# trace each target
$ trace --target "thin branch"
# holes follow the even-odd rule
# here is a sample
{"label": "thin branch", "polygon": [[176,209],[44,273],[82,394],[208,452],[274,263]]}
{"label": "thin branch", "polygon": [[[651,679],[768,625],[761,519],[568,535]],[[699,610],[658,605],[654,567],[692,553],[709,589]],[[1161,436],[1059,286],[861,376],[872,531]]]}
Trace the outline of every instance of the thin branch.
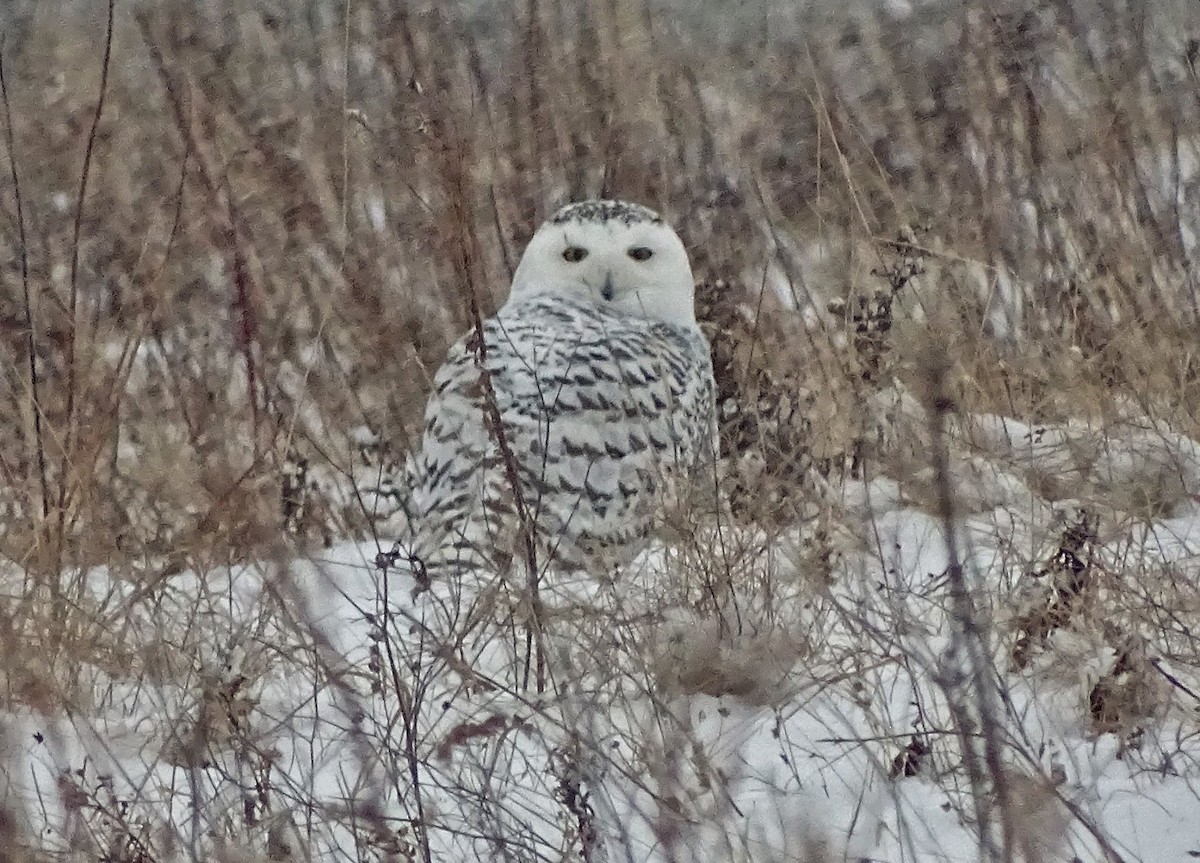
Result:
{"label": "thin branch", "polygon": [[251,409],[255,451],[258,447],[258,432],[260,424],[259,379],[254,354],[254,348],[259,336],[258,316],[254,305],[255,285],[249,269],[247,257],[242,247],[239,230],[240,219],[227,172],[221,177],[228,218],[228,228],[225,238],[228,244],[235,292],[232,305],[238,317],[235,341],[242,354],[245,366],[247,394]]}
{"label": "thin branch", "polygon": [[77,383],[76,354],[76,332],[78,297],[78,272],[83,215],[87,189],[99,126],[105,104],[113,41],[115,0],[108,0],[104,49],[98,98],[87,140],[74,217],[70,279],[70,290],[67,353],[66,433],[62,453],[62,468],[59,480],[58,518],[60,550],[67,502],[68,478],[67,462],[72,450],[75,426],[75,407]]}
{"label": "thin branch", "polygon": [[[1002,760],[1002,745],[993,689],[996,684],[989,669],[985,634],[976,613],[967,579],[956,528],[956,512],[946,431],[947,422],[957,408],[949,389],[945,357],[932,354],[927,361],[931,460],[937,480],[937,515],[943,527],[952,618],[955,628],[947,660],[934,677],[943,690],[960,738],[963,761],[971,784],[984,860],[1013,863],[1015,846],[1011,790]],[[994,809],[1000,809],[1001,844],[997,848],[991,826]],[[969,694],[975,697],[978,716],[971,716],[964,699]],[[978,727],[983,753],[975,747],[973,733]]]}
{"label": "thin branch", "polygon": [[500,215],[495,192],[495,184],[490,184],[489,189],[490,201],[494,225],[496,232],[501,252],[503,263],[510,282],[515,272],[515,267]]}
{"label": "thin branch", "polygon": [[346,0],[343,15],[343,73],[340,123],[341,129],[341,158],[342,162],[341,187],[339,266],[344,273],[349,240],[348,229],[348,215],[350,203],[350,156],[349,152],[350,140],[350,117],[349,94],[352,68],[350,60],[351,42],[351,0]]}
{"label": "thin branch", "polygon": [[28,257],[22,193],[16,162],[14,136],[9,97],[4,71],[4,39],[0,36],[0,96],[3,106],[10,172],[13,183],[18,225],[25,325],[26,346],[37,459],[40,480],[42,516],[44,521],[48,521],[50,501],[41,416],[42,412],[39,391],[39,379],[36,362],[34,338],[35,331],[32,308],[29,274]]}

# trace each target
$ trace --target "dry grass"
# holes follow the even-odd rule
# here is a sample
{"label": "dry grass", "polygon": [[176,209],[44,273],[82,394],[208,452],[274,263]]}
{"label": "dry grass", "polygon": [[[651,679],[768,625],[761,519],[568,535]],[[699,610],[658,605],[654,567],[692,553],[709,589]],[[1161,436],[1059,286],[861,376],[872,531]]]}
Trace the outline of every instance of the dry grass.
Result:
{"label": "dry grass", "polygon": [[[806,593],[838,614],[825,594],[838,558],[859,541],[827,491],[864,477],[891,476],[931,512],[946,471],[920,479],[929,456],[912,438],[911,411],[890,398],[896,384],[957,417],[994,412],[1035,424],[1073,419],[1112,429],[1148,418],[1200,438],[1200,364],[1193,239],[1200,175],[1200,104],[1194,45],[1172,41],[1191,7],[1120,0],[947,4],[896,18],[870,7],[719,34],[703,18],[676,24],[635,2],[515,4],[515,19],[485,5],[457,16],[436,3],[243,4],[117,6],[108,79],[102,82],[105,20],[85,11],[38,12],[3,49],[8,104],[0,243],[6,251],[0,307],[0,568],[12,601],[0,617],[8,702],[47,712],[91,696],[76,671],[82,663],[167,678],[175,644],[147,645],[132,637],[122,614],[139,600],[168,596],[179,573],[314,552],[335,538],[373,536],[387,521],[370,489],[387,483],[419,430],[425,392],[449,342],[498,305],[521,250],[541,218],[567,199],[624,196],[663,209],[689,244],[720,381],[728,501],[736,524],[720,557],[682,552],[682,603],[721,626],[704,630],[694,670],[669,657],[671,685],[707,692],[729,675],[767,701],[785,690],[771,664],[747,684],[756,651],[812,656],[820,640],[771,631],[775,594]],[[1144,586],[1144,561],[1063,568],[1062,554],[1027,548],[1015,565],[1053,592],[1001,624],[1021,667],[1059,631],[1074,629],[1119,644],[1125,690],[1097,681],[1091,714],[1098,731],[1139,727],[1162,685],[1145,644],[1165,633],[1174,662],[1195,663],[1197,646],[1172,628],[1163,607],[1195,611],[1197,598],[1168,573],[1169,599]],[[1134,504],[1111,507],[1104,484],[1060,477],[1052,499],[1078,499],[1122,520],[1171,511],[1183,495],[1166,468]],[[783,538],[798,585],[748,567]],[[122,826],[112,860],[155,860]],[[955,453],[973,453],[971,430],[949,424]],[[97,593],[85,573],[106,566],[115,586]],[[192,682],[195,692],[225,692],[231,681]],[[204,704],[250,704],[239,691]],[[832,676],[844,656],[813,660]],[[945,377],[930,385],[931,355]]]}

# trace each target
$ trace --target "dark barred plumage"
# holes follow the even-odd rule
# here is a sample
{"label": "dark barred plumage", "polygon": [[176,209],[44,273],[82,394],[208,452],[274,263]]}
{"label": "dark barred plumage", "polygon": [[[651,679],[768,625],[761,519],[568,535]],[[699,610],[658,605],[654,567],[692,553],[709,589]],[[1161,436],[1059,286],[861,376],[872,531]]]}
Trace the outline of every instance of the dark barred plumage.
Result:
{"label": "dark barred plumage", "polygon": [[663,220],[656,212],[644,206],[619,200],[590,200],[562,207],[550,220],[552,224],[562,224],[572,222],[591,222],[602,223],[610,221],[618,221],[626,226],[636,223],[662,224]]}
{"label": "dark barred plumage", "polygon": [[628,560],[642,547],[665,486],[690,475],[711,457],[714,440],[714,389],[708,343],[696,326],[658,322],[617,312],[582,297],[541,295],[508,304],[483,326],[486,362],[507,449],[514,459],[520,496],[513,493],[511,467],[485,417],[485,387],[470,336],[456,343],[438,374],[427,410],[422,449],[410,460],[411,551],[434,576],[448,569],[482,566],[499,571],[526,565],[519,510],[523,507],[533,523],[538,567],[592,570]]}

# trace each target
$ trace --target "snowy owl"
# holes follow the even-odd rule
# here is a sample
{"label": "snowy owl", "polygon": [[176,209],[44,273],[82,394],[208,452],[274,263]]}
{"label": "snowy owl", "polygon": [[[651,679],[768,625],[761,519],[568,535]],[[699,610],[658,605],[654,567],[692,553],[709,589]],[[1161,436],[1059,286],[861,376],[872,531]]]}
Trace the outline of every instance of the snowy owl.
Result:
{"label": "snowy owl", "polygon": [[708,344],[695,320],[692,275],[686,251],[677,234],[653,210],[623,201],[595,200],[565,206],[542,225],[530,242],[515,273],[509,297],[497,314],[453,346],[436,376],[426,411],[422,446],[408,461],[410,537],[397,545],[435,576],[439,571],[484,568],[504,573],[514,568],[589,570],[627,561],[641,548],[666,489],[705,475],[715,444],[714,384]]}

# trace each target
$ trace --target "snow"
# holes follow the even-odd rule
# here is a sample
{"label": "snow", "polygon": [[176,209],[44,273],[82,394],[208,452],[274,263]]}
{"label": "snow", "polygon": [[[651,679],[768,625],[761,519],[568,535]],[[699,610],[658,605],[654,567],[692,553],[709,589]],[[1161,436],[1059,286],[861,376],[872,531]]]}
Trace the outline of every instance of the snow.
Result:
{"label": "snow", "polygon": [[[344,543],[321,555],[174,575],[147,591],[104,569],[85,573],[86,600],[127,627],[128,663],[81,665],[79,675],[90,697],[61,709],[10,706],[3,712],[3,799],[50,851],[95,853],[133,842],[203,860],[221,848],[320,860],[374,860],[420,856],[418,822],[427,825],[432,860],[579,859],[581,822],[598,832],[588,859],[614,861],[983,860],[970,777],[957,734],[954,703],[978,719],[986,703],[961,682],[973,672],[950,598],[950,558],[941,521],[904,493],[907,484],[883,477],[845,485],[841,502],[848,519],[825,590],[805,580],[803,525],[738,565],[737,606],[705,607],[674,549],[654,548],[613,581],[545,578],[544,693],[535,691],[537,661],[526,664],[526,609],[493,578],[417,590],[409,574],[377,569],[375,543]],[[986,657],[979,679],[994,693],[991,718],[1009,783],[1019,860],[1186,860],[1200,854],[1200,737],[1196,733],[1200,671],[1185,658],[1195,621],[1200,533],[1197,444],[1144,422],[1102,429],[1071,422],[1034,426],[1003,416],[976,415],[960,424],[953,475],[966,493],[955,536]],[[1011,659],[1013,627],[1045,598],[1050,575],[1029,575],[1052,559],[1065,524],[1096,501],[1046,500],[1026,480],[1075,471],[1082,486],[1102,492],[1155,471],[1178,478],[1158,516],[1142,520],[1109,512],[1084,553],[1101,578],[1091,602],[1169,610],[1158,627],[1136,615],[1116,629],[1138,628],[1150,657],[1139,684],[1153,705],[1127,729],[1099,730],[1089,718],[1089,696],[1102,681],[1122,681],[1120,640],[1104,626],[1053,626],[1021,666]],[[724,670],[728,680],[697,684],[691,668]]]}

